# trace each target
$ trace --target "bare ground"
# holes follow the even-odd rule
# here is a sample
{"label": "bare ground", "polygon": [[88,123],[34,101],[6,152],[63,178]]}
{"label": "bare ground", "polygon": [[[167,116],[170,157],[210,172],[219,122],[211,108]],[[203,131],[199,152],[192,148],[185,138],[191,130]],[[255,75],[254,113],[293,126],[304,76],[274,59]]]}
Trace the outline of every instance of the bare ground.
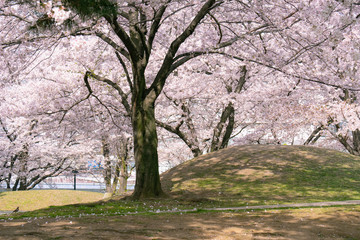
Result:
{"label": "bare ground", "polygon": [[88,216],[79,218],[37,219],[5,221],[0,222],[0,239],[68,239],[72,238],[79,239],[174,239],[239,239],[243,240],[252,239],[349,239],[360,239],[360,206],[349,206],[345,207],[281,210],[226,212],[212,212],[177,214],[135,215],[121,216]]}

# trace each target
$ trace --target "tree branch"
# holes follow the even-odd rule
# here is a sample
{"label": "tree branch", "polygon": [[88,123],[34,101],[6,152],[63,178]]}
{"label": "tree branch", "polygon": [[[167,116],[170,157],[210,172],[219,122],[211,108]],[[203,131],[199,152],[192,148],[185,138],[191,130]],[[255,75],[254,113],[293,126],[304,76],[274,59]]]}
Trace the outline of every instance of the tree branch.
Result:
{"label": "tree branch", "polygon": [[116,52],[115,53],[119,61],[122,66],[126,76],[127,81],[129,85],[131,92],[133,91],[133,84],[131,80],[130,76],[125,63],[122,59],[120,55]]}
{"label": "tree branch", "polygon": [[167,78],[170,73],[172,63],[175,55],[182,43],[194,32],[196,28],[200,23],[200,22],[208,13],[213,5],[215,4],[216,0],[208,0],[202,7],[194,18],[184,31],[184,32],[173,41],[170,46],[159,71],[155,78],[155,79],[149,90],[154,90],[155,96],[159,96]]}
{"label": "tree branch", "polygon": [[198,144],[195,143],[188,138],[180,129],[180,128],[184,122],[182,121],[179,123],[177,127],[173,127],[170,125],[156,120],[156,123],[158,126],[163,128],[169,132],[170,132],[177,135],[191,150],[193,154],[194,157],[201,155],[201,151],[199,148]]}
{"label": "tree branch", "polygon": [[313,131],[306,141],[305,141],[303,145],[306,145],[313,144],[320,138],[321,134],[321,132],[324,128],[323,124],[322,126],[321,124],[320,126],[313,130]]}
{"label": "tree branch", "polygon": [[13,17],[25,22],[30,24],[33,22],[26,19],[23,17],[16,15],[12,13],[0,13],[0,16],[9,17]]}
{"label": "tree branch", "polygon": [[15,141],[17,137],[14,133],[10,133],[3,122],[2,121],[1,117],[0,119],[0,125],[1,125],[4,132],[5,132],[6,136],[9,140],[10,142],[14,142]]}
{"label": "tree branch", "polygon": [[[68,158],[63,158],[57,165],[59,166],[52,165],[51,167],[55,167],[50,173],[43,175],[40,178],[40,174],[39,174],[32,178],[30,180],[27,184],[27,190],[33,189],[36,185],[48,178],[57,176],[66,170],[70,167],[70,165],[64,168],[63,167],[64,164],[67,159]],[[45,169],[48,169],[49,167],[45,167]]]}
{"label": "tree branch", "polygon": [[88,76],[89,76],[97,80],[98,81],[103,82],[114,88],[118,93],[120,96],[122,100],[122,103],[126,111],[130,116],[131,114],[131,108],[127,100],[128,95],[123,92],[119,85],[118,85],[114,82],[108,79],[95,74],[89,71],[87,71],[85,75]]}
{"label": "tree branch", "polygon": [[219,34],[220,35],[218,43],[219,44],[221,43],[222,37],[223,36],[221,26],[219,22],[215,17],[215,16],[210,13],[209,14],[209,15],[215,22],[218,28]]}
{"label": "tree branch", "polygon": [[112,17],[108,16],[104,16],[107,21],[111,26],[115,33],[120,39],[124,44],[127,49],[132,60],[132,61],[137,62],[139,59],[139,53],[131,39],[124,29],[121,27],[117,21],[117,17],[116,15]]}
{"label": "tree branch", "polygon": [[150,31],[148,37],[147,48],[149,49],[149,53],[150,55],[151,51],[153,44],[154,39],[158,30],[160,26],[160,22],[167,7],[167,3],[168,3],[172,0],[170,0],[165,4],[160,7],[160,8],[156,13],[152,24],[150,28]]}
{"label": "tree branch", "polygon": [[250,59],[247,59],[240,57],[224,53],[218,52],[218,54],[233,58],[234,59],[241,61],[246,61],[258,64],[259,65],[267,67],[274,70],[282,73],[288,76],[306,81],[328,86],[331,87],[343,89],[346,89],[350,91],[360,91],[360,88],[353,88],[348,86],[344,86],[335,84],[327,83],[320,80],[304,77],[294,74],[288,73],[284,70],[280,69],[282,68],[275,67],[269,64],[263,63],[259,61]]}
{"label": "tree branch", "polygon": [[104,41],[115,49],[117,53],[118,52],[121,53],[123,56],[129,60],[130,60],[130,55],[125,49],[121,47],[117,44],[110,38],[105,35],[104,33],[97,31],[96,30],[95,34]]}

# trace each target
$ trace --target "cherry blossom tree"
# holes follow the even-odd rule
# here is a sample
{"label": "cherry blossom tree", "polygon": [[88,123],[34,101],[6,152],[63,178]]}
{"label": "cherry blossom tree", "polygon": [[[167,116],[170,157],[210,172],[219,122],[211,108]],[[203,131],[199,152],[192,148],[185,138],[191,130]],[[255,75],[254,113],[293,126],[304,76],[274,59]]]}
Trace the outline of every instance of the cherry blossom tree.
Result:
{"label": "cherry blossom tree", "polygon": [[[162,196],[158,167],[158,139],[155,116],[155,103],[162,98],[168,101],[169,110],[174,109],[181,112],[174,113],[175,120],[168,114],[161,115],[161,108],[157,107],[158,124],[179,135],[187,133],[188,145],[194,154],[199,154],[205,146],[199,139],[211,139],[207,146],[212,150],[226,146],[235,127],[241,128],[254,121],[249,117],[257,114],[256,121],[274,124],[272,134],[278,139],[274,123],[290,128],[294,125],[285,116],[277,122],[278,116],[262,114],[258,109],[266,109],[268,113],[277,108],[277,112],[300,113],[309,103],[318,106],[335,96],[342,90],[357,91],[357,84],[352,79],[357,75],[348,69],[348,64],[355,64],[352,58],[340,61],[339,67],[345,71],[337,75],[328,63],[336,63],[332,52],[344,42],[343,36],[357,30],[358,3],[354,1],[281,1],[275,3],[271,1],[218,1],[214,0],[200,1],[154,1],[87,1],[6,1],[1,7],[2,22],[9,21],[1,36],[2,51],[5,55],[3,72],[19,80],[17,73],[30,66],[43,71],[43,76],[50,72],[47,59],[57,59],[59,65],[70,54],[81,62],[88,62],[80,67],[68,66],[74,68],[82,85],[75,100],[70,98],[60,104],[61,123],[70,118],[77,105],[95,99],[109,114],[122,113],[130,119],[134,145],[134,155],[136,163],[136,184],[133,198]],[[74,52],[60,45],[75,42],[89,45],[88,55],[83,51]],[[248,77],[246,91],[239,92],[241,75],[246,70]],[[213,106],[204,98],[197,102],[193,97],[201,93],[213,100],[216,95],[218,102]],[[107,87],[111,89],[107,96],[98,97],[98,87]],[[17,52],[24,54],[16,67],[11,67]],[[234,113],[246,113],[243,117],[245,124],[238,120],[235,126]],[[202,129],[211,126],[206,133],[195,133],[194,122]],[[301,104],[296,105],[296,97],[306,92],[307,99],[302,98]],[[211,114],[205,119],[198,116],[199,109],[206,115],[206,110]],[[16,35],[10,34],[14,23],[18,24]],[[313,99],[314,90],[319,94]],[[297,111],[288,111],[292,106]],[[307,121],[298,121],[299,126]],[[300,114],[287,117],[292,119]],[[314,126],[310,120],[306,124]],[[97,37],[101,42],[92,40]],[[212,79],[211,83],[203,80]]]}
{"label": "cherry blossom tree", "polygon": [[[205,61],[207,66],[212,63],[207,59],[203,59],[198,66],[196,63],[191,64],[198,72],[202,67],[205,74],[209,76],[206,81],[209,85],[205,87],[196,83],[196,79],[200,78],[195,76],[192,84],[188,83],[186,87],[191,86],[192,92],[177,86],[172,90],[170,85],[164,92],[161,99],[158,101],[157,110],[165,112],[160,115],[164,120],[157,119],[157,124],[171,133],[177,135],[186,145],[191,151],[194,157],[210,151],[215,151],[227,147],[235,129],[240,128],[236,135],[250,124],[242,124],[241,119],[249,118],[244,107],[239,107],[242,101],[235,95],[239,95],[246,82],[246,66],[240,66],[232,72],[228,71],[226,76],[214,73],[219,69],[213,69],[212,71],[201,66]],[[236,102],[236,108],[242,112],[235,121],[235,107],[233,102]],[[181,95],[174,92],[179,90],[185,92]],[[215,87],[220,91],[214,92]]]}
{"label": "cherry blossom tree", "polygon": [[[70,123],[59,125],[59,119],[51,115],[47,115],[42,112],[45,104],[48,104],[51,99],[49,96],[43,99],[44,95],[49,94],[45,89],[39,89],[40,84],[36,84],[32,81],[19,85],[15,85],[11,87],[2,88],[0,95],[1,100],[0,109],[2,113],[0,121],[0,134],[1,148],[0,159],[2,168],[0,170],[1,180],[5,181],[8,188],[15,190],[26,190],[34,188],[36,185],[50,177],[57,176],[65,171],[77,168],[81,165],[85,156],[91,156],[94,152],[93,146],[95,141],[87,139],[85,132],[77,130],[74,117]],[[35,94],[35,90],[39,90],[44,94]],[[59,96],[52,96],[56,98]]]}
{"label": "cherry blossom tree", "polygon": [[[307,126],[314,129],[304,143],[316,142],[322,134],[326,138],[335,138],[349,153],[356,154],[356,136],[356,132],[358,128],[358,94],[359,90],[358,77],[358,67],[357,63],[359,38],[358,39],[359,26],[357,22],[359,16],[357,8],[358,3],[350,1],[339,3],[341,2],[328,3],[318,3],[324,4],[327,8],[315,8],[311,10],[321,14],[316,15],[326,17],[325,24],[320,26],[315,23],[314,15],[307,15],[308,22],[312,24],[319,33],[315,38],[322,38],[321,44],[317,44],[300,57],[297,57],[298,64],[292,70],[299,78],[291,94],[296,94],[300,87],[302,97],[307,93],[302,90],[307,89],[311,90],[312,94],[303,99],[301,105],[308,108],[302,110],[303,115],[306,114],[309,120]],[[295,118],[285,113],[295,113],[289,109],[285,111],[281,110],[283,116],[288,115],[290,120]],[[315,85],[304,85],[304,80],[308,82],[321,83],[323,86]],[[281,71],[279,68],[274,70],[288,74],[283,67]],[[285,123],[284,118],[278,122]],[[300,102],[301,97],[296,100]],[[311,66],[303,69],[301,69],[306,66]],[[305,80],[303,76],[307,76]]]}
{"label": "cherry blossom tree", "polygon": [[67,154],[67,151],[74,153],[73,149],[77,143],[72,137],[65,137],[57,134],[62,134],[53,129],[51,136],[46,136],[43,131],[39,130],[41,123],[36,119],[31,120],[23,118],[16,118],[11,121],[7,120],[0,120],[1,129],[2,149],[0,157],[2,168],[0,174],[0,179],[6,182],[7,188],[9,189],[13,180],[12,190],[26,190],[31,189],[41,182],[50,177],[57,176],[71,167],[78,157],[74,154]]}
{"label": "cherry blossom tree", "polygon": [[[345,51],[341,47],[348,44],[348,40],[352,39],[352,44],[356,44],[357,23],[358,9],[356,10],[357,3],[348,2],[344,4],[337,2],[326,3],[314,2],[308,5],[302,4],[298,5],[288,12],[283,11],[282,19],[289,24],[279,23],[276,19],[280,17],[273,15],[273,11],[266,10],[266,8],[277,10],[270,4],[265,6],[257,5],[245,7],[250,11],[255,9],[260,19],[264,19],[264,25],[272,25],[273,31],[260,31],[256,34],[244,37],[249,42],[251,47],[237,56],[247,56],[251,51],[255,55],[250,58],[243,57],[248,62],[248,68],[257,73],[253,85],[258,86],[248,90],[252,96],[260,96],[260,98],[250,97],[244,102],[253,102],[253,106],[247,109],[242,106],[236,111],[254,112],[252,121],[250,116],[246,116],[247,124],[241,126],[255,125],[249,134],[241,142],[273,143],[277,144],[284,143],[291,144],[296,140],[297,144],[304,142],[314,141],[319,138],[318,132],[322,129],[323,123],[327,121],[329,114],[338,114],[337,109],[325,114],[323,106],[329,105],[344,90],[354,88],[353,76],[338,78],[338,71],[345,72],[334,59],[344,58]],[[174,100],[174,92],[180,90],[178,85],[171,94],[165,94],[181,111],[169,110],[174,116],[178,116],[178,120],[168,116],[170,124],[159,121],[159,125],[178,135],[192,151],[195,157],[203,152],[198,146],[206,140],[213,139],[209,134],[199,141],[194,122],[189,115],[189,107],[183,104],[188,103],[190,98],[207,98],[199,95],[205,90],[198,90],[194,96],[187,96]],[[216,99],[216,101],[208,101],[203,105],[196,103],[200,108],[209,109],[218,101],[222,93],[221,89],[227,89],[207,80],[208,86],[216,86],[217,92],[208,99]],[[221,129],[210,125],[202,124],[198,131],[205,132],[209,129]],[[204,75],[211,75],[211,69],[206,67],[199,71],[201,64],[195,66],[197,72],[203,71]],[[324,27],[320,26],[315,21],[319,20],[328,22]],[[349,56],[342,64],[349,62],[357,62]],[[216,116],[207,115],[206,119],[217,119]],[[221,117],[217,127],[222,126]],[[214,113],[219,111],[213,109],[208,112]],[[218,80],[225,77],[216,75]],[[347,38],[343,38],[343,34],[348,34]],[[310,130],[315,126],[314,133]],[[299,26],[304,29],[299,32]],[[263,70],[257,70],[261,65]],[[271,81],[275,78],[281,81]],[[329,70],[325,75],[324,69]],[[237,98],[236,102],[243,102]],[[225,115],[218,114],[218,118]],[[319,16],[318,20],[312,17]],[[355,55],[356,50],[350,53]],[[222,63],[223,70],[226,64]],[[308,134],[299,134],[304,131]],[[243,50],[240,46],[237,50]],[[358,91],[356,87],[352,90]],[[316,35],[317,30],[320,34]],[[196,113],[200,113],[199,109]]]}
{"label": "cherry blossom tree", "polygon": [[[49,177],[56,176],[67,170],[77,169],[78,170],[87,171],[87,159],[97,158],[101,151],[101,137],[112,134],[118,130],[118,124],[127,125],[120,121],[114,122],[118,119],[116,109],[112,112],[110,118],[108,112],[110,108],[100,109],[98,105],[106,103],[107,94],[95,101],[86,101],[81,90],[73,77],[74,73],[58,67],[51,67],[50,71],[54,74],[46,74],[46,78],[40,79],[24,80],[20,83],[12,86],[2,88],[0,109],[2,113],[2,137],[4,150],[1,159],[3,163],[2,178],[10,188],[10,181],[15,182],[13,189],[23,190],[32,188],[42,181]],[[28,169],[19,167],[20,161],[15,161],[24,146],[30,149],[26,162],[27,166],[34,165]],[[16,178],[22,174],[29,177],[29,170],[36,178],[36,182],[28,179],[25,187],[18,188]],[[58,74],[66,76],[63,81],[51,79]],[[28,126],[33,120],[37,123],[35,129]],[[104,121],[105,116],[113,120]],[[57,166],[56,171],[49,173]],[[14,149],[10,153],[5,150]]]}
{"label": "cherry blossom tree", "polygon": [[[171,43],[158,72],[152,77],[145,77],[145,70],[149,62],[150,56],[154,43],[154,39],[159,30],[162,19],[166,20],[166,17],[177,16],[175,13],[182,4],[174,2],[171,10],[169,2],[167,3],[160,2],[153,6],[149,6],[145,3],[138,4],[135,2],[128,5],[123,5],[119,3],[119,13],[112,2],[105,1],[101,5],[97,5],[101,10],[104,6],[104,11],[97,12],[93,9],[89,12],[84,12],[84,16],[98,17],[96,21],[102,21],[106,31],[112,30],[113,36],[109,37],[103,32],[97,30],[95,34],[109,44],[115,47],[119,61],[123,57],[131,63],[132,78],[129,82],[129,86],[132,94],[131,99],[131,108],[124,91],[115,82],[101,76],[91,71],[85,73],[84,79],[90,93],[92,92],[88,79],[92,78],[98,81],[106,83],[117,90],[121,98],[125,109],[131,116],[134,140],[134,150],[136,162],[136,185],[134,193],[134,197],[138,198],[142,197],[162,195],[158,170],[157,143],[157,139],[154,110],[154,105],[155,101],[161,92],[168,76],[180,63],[181,58],[190,58],[185,55],[179,59],[174,59],[175,55],[182,44],[194,31],[201,21],[216,3],[216,1],[209,1],[203,4],[199,3],[197,7],[191,7],[195,16],[189,23],[187,18],[184,24],[187,25],[184,29],[179,29],[180,35],[171,41]],[[52,20],[50,13],[47,13],[36,21],[37,26],[47,23]],[[65,6],[70,7],[80,13],[83,9],[74,2],[68,1]],[[121,41],[124,46],[118,45],[110,37],[116,37]],[[120,25],[122,21],[127,21],[128,24]],[[150,79],[152,82],[146,83],[146,79]],[[83,31],[81,30],[76,33],[80,35]],[[122,8],[128,9],[126,13]],[[125,70],[126,65],[122,64]],[[121,17],[121,22],[117,19]],[[170,11],[166,12],[169,7]]]}
{"label": "cherry blossom tree", "polygon": [[106,190],[105,197],[109,197],[115,195],[120,195],[126,193],[127,189],[127,182],[131,174],[134,167],[131,162],[133,158],[131,151],[132,145],[130,141],[132,137],[118,134],[115,139],[111,141],[103,142],[103,154],[105,161],[105,178]]}

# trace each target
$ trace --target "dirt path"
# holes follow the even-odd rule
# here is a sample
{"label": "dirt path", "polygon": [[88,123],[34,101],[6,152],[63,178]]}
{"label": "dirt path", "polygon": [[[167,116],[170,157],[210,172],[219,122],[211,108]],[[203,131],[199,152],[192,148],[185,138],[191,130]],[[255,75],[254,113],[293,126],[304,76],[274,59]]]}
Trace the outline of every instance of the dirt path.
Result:
{"label": "dirt path", "polygon": [[[345,239],[360,239],[360,205],[342,207],[293,209],[286,210],[271,209],[266,205],[266,211],[254,211],[249,208],[245,209],[240,209],[236,212],[175,213],[147,215],[109,216],[90,216],[78,218],[53,218],[0,221],[0,239],[68,239],[72,238],[81,239],[190,239],[240,239],[244,240],[251,239]],[[333,203],[338,206],[338,201]],[[355,204],[352,200],[349,204]]]}

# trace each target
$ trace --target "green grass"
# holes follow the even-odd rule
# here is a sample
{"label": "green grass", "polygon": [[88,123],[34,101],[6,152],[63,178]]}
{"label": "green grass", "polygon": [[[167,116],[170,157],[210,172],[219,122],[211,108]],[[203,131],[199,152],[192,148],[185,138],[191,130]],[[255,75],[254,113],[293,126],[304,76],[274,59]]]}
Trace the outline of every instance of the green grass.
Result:
{"label": "green grass", "polygon": [[5,211],[13,211],[18,205],[21,211],[31,211],[39,209],[46,208],[50,206],[55,206],[72,204],[79,203],[85,203],[97,201],[101,200],[104,194],[93,192],[80,191],[66,190],[32,190],[30,191],[2,192],[0,192],[0,210]]}
{"label": "green grass", "polygon": [[[305,202],[335,201],[360,199],[360,158],[347,154],[330,150],[300,146],[268,146],[255,145],[249,146],[234,147],[208,154],[184,163],[170,170],[162,175],[162,181],[163,187],[169,195],[169,198],[141,201],[128,201],[116,199],[101,202],[102,194],[76,191],[33,191],[0,193],[0,210],[12,210],[19,206],[21,210],[39,210],[11,215],[12,218],[37,217],[52,217],[71,216],[78,217],[92,215],[103,216],[137,214],[151,215],[159,211],[166,211],[186,209],[192,209],[196,212],[204,208],[272,204],[280,204]],[[67,205],[50,207],[50,205]],[[85,201],[94,202],[84,204]],[[1,219],[8,216],[0,216]]]}
{"label": "green grass", "polygon": [[[74,204],[61,206],[49,206],[49,207],[33,211],[11,214],[11,218],[15,219],[24,218],[44,218],[48,217],[52,218],[63,217],[73,217],[98,216],[128,215],[132,214],[151,215],[156,214],[160,211],[171,213],[173,211],[192,208],[195,213],[200,205],[197,203],[190,203],[186,201],[178,201],[171,199],[155,199],[153,200],[136,201],[124,200],[103,200],[91,203]],[[10,218],[7,215],[0,215],[0,219]]]}
{"label": "green grass", "polygon": [[221,206],[232,206],[310,202],[350,200],[360,199],[360,157],[325,149],[301,146],[269,146],[254,145],[234,147],[199,157],[176,167],[163,174],[163,184],[168,193],[179,196],[184,195],[188,196],[206,198]]}

